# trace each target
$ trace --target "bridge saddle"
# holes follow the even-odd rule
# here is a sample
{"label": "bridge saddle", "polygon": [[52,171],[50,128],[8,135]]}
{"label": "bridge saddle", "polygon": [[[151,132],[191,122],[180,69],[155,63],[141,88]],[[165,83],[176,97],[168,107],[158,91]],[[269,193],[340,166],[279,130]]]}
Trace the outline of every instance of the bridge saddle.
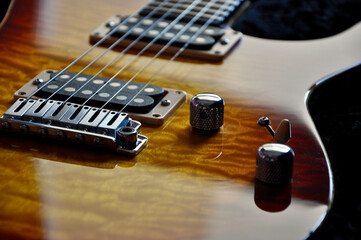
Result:
{"label": "bridge saddle", "polygon": [[39,99],[38,100],[32,99],[19,98],[4,114],[0,119],[2,130],[10,132],[15,132],[49,138],[106,148],[115,150],[120,153],[128,155],[135,155],[141,151],[145,146],[148,140],[145,136],[138,134],[138,130],[141,126],[140,122],[132,120],[127,113],[124,113],[96,108],[77,104],[58,101]]}

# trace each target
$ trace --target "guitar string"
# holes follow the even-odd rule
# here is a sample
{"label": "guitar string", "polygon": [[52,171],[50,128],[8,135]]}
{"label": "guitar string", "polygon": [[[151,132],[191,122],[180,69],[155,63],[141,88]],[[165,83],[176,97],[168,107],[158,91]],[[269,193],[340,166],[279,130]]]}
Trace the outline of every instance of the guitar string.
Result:
{"label": "guitar string", "polygon": [[[93,76],[89,79],[79,88],[68,97],[64,102],[65,103],[71,99],[75,95],[102,72],[118,59],[122,56],[144,37],[148,32],[156,27],[158,23],[164,20],[172,12],[170,11],[165,14],[159,19],[155,22],[129,45],[112,59],[112,60]],[[117,76],[121,72],[133,62],[154,43],[160,38],[162,34],[166,32],[176,24],[180,21],[176,19],[163,30],[149,43],[142,50],[125,65],[121,68],[115,76]],[[91,99],[109,83],[109,82],[115,78],[113,77],[106,81],[105,84],[94,93],[84,102],[81,104],[83,105]],[[182,16],[188,14],[195,5],[202,0],[197,0],[190,6],[184,11]],[[177,8],[182,2],[181,0],[170,9]],[[66,86],[62,86],[63,89]],[[51,95],[48,99],[52,97]],[[141,21],[138,22],[141,24]]]}
{"label": "guitar string", "polygon": [[[213,16],[209,19],[208,19],[206,23],[194,34],[193,35],[176,53],[170,60],[166,62],[166,64],[162,66],[144,86],[144,87],[139,90],[127,103],[119,112],[120,112],[124,111],[127,106],[145,89],[149,86],[149,85],[165,68],[176,58],[187,48],[190,43],[194,40],[211,24],[213,20],[214,16]],[[221,8],[216,11],[221,11],[222,8],[226,6],[226,4],[224,4]],[[106,103],[102,108],[105,107]],[[107,101],[110,102],[111,100]],[[114,98],[114,97],[115,96],[111,97]]]}
{"label": "guitar string", "polygon": [[[50,95],[46,100],[47,101],[50,99],[60,91],[63,89],[70,83],[75,79],[82,73],[98,60],[116,46],[120,42],[126,38],[132,31],[134,29],[138,27],[141,23],[140,22],[134,26],[120,38],[115,42],[100,55],[95,59],[79,72],[76,74],[70,79],[62,86]],[[153,13],[146,15],[148,16],[144,18],[146,19],[148,19],[152,16],[157,12],[157,8],[156,8],[151,12]],[[160,9],[162,6],[162,4],[160,4],[159,7]],[[119,25],[115,28],[118,29],[120,25]],[[64,105],[67,102],[63,102]],[[129,19],[130,19],[130,17],[126,18]],[[166,3],[164,2],[163,2],[164,4]],[[135,16],[133,15],[132,15],[133,17]],[[39,91],[41,90],[40,88]]]}
{"label": "guitar string", "polygon": [[[221,8],[217,10],[218,14],[214,14],[195,34],[193,34],[193,37],[186,42],[187,43],[183,45],[183,47],[179,49],[175,55],[167,62],[165,66],[163,66],[141,90],[137,92],[135,96],[129,101],[125,104],[125,105],[119,112],[123,111],[146,87],[150,84],[150,82],[154,80],[156,76],[158,76],[163,69],[171,62],[177,57],[178,57],[180,53],[184,51],[184,49],[206,29],[218,15],[222,12],[223,8],[226,8],[228,4],[228,1],[224,2],[224,3]],[[106,102],[105,103],[101,108],[98,108],[101,110],[117,95],[138,75],[162,53],[167,48],[182,34],[192,25],[196,22],[203,13],[201,13],[202,11],[195,16],[199,15],[201,15],[195,18],[194,18],[170,41],[151,59],[121,88]],[[213,1],[208,2],[206,6],[209,4],[211,5],[213,3],[217,1],[215,0],[211,0]]]}
{"label": "guitar string", "polygon": [[[128,66],[129,66],[130,63],[134,61],[149,48],[152,44],[156,42],[156,41],[163,33],[169,31],[167,30],[173,27],[173,26],[179,22],[179,20],[183,18],[185,14],[181,14],[183,15],[180,15],[167,26],[162,32],[158,34],[158,36],[149,43],[148,43],[146,47],[144,48],[135,56],[133,58],[128,64],[123,67],[115,74],[102,85],[104,86],[101,87],[91,96],[84,102],[83,102],[82,106],[83,106],[98,93],[105,87]],[[126,84],[117,92],[119,92],[129,85],[135,77],[134,75],[130,80],[128,80]],[[178,36],[174,36],[172,39],[174,43],[175,38],[176,40]],[[201,0],[200,1],[195,1],[192,3],[196,3],[195,6],[199,2],[203,1]],[[145,68],[143,68],[139,71],[141,71]],[[182,28],[185,29],[187,28]]]}
{"label": "guitar string", "polygon": [[[116,94],[117,94],[135,78],[138,74],[144,70],[146,66],[147,66],[168,47],[169,47],[171,43],[175,41],[179,36],[180,35],[200,17],[201,17],[206,10],[210,8],[208,7],[204,7],[201,12],[200,12],[195,16],[199,16],[197,18],[193,18],[191,22],[185,26],[188,26],[185,28],[179,33],[155,56],[153,58],[150,62],[139,71],[136,74],[130,81],[128,81],[126,85],[122,88],[108,101],[104,104],[102,108],[107,104],[108,104],[110,100],[114,98]],[[110,80],[115,79],[113,78],[121,72],[122,71],[118,71],[118,73],[111,78],[108,82],[110,82]],[[79,72],[78,75],[73,77],[73,79],[72,80],[76,78],[76,77],[81,74]],[[139,94],[142,90],[139,92],[138,92],[134,98],[139,95]],[[123,109],[132,101],[133,100],[129,101]],[[228,1],[227,1],[223,3],[225,4],[224,5],[228,4]],[[172,60],[179,55],[180,54],[176,54],[176,55]],[[119,24],[115,29],[119,27],[122,24]],[[187,47],[189,44],[189,40],[186,44]],[[215,18],[215,15],[213,15],[211,19]],[[56,75],[58,76],[62,73],[60,72]],[[146,50],[144,50],[144,48],[143,50],[139,55]],[[106,52],[110,50],[111,48],[109,50],[109,47],[106,51]],[[52,80],[56,78],[56,76],[52,79],[50,80]],[[185,47],[184,47],[182,51],[179,52],[179,53],[183,51]],[[215,2],[213,1],[209,2],[211,3]],[[63,72],[67,69],[65,69],[61,72]],[[192,40],[196,38],[194,37],[193,37]],[[183,15],[185,15],[184,13],[183,11]],[[128,20],[130,17],[126,19]],[[196,35],[198,36],[200,33]],[[148,84],[146,86],[150,84],[148,82]],[[132,27],[135,28],[136,26]],[[92,63],[95,62],[94,60]],[[209,4],[205,5],[208,6],[208,5]],[[209,25],[208,23],[207,27]],[[86,66],[89,67],[89,66],[90,65]],[[162,67],[161,71],[163,69]],[[35,94],[34,92],[33,96]],[[49,100],[49,99],[50,98],[46,99]],[[199,1],[194,1],[197,2]],[[180,17],[181,18],[184,16]],[[125,23],[124,21],[123,24]],[[70,67],[69,65],[68,68]]]}
{"label": "guitar string", "polygon": [[[24,102],[26,102],[40,91],[47,86],[59,76],[62,74],[80,60],[111,36],[111,35],[117,31],[119,27],[125,24],[127,24],[130,19],[136,17],[142,9],[140,9],[135,13],[131,15],[117,25],[103,37],[91,47],[88,49],[66,67],[50,79],[40,87],[28,96]],[[130,33],[131,32],[128,32],[120,38],[113,44],[108,48],[89,64],[87,65],[86,69],[89,67],[108,52],[114,47],[121,41],[127,37]],[[151,11],[145,18],[149,19],[152,16],[157,12],[157,8],[162,8],[160,7],[164,4],[160,4],[159,6]],[[77,75],[67,81],[71,81],[81,74],[81,73],[86,70],[83,69],[78,75]],[[170,0],[166,0],[162,3],[167,4],[165,3],[172,1]],[[50,99],[48,98],[43,102],[46,102]],[[134,26],[132,29],[137,27],[138,26]]]}
{"label": "guitar string", "polygon": [[[192,19],[192,21],[188,23],[185,27],[166,44],[149,62],[145,65],[129,80],[106,102],[105,103],[100,109],[101,110],[102,109],[118,94],[134,80],[136,76],[140,74],[148,65],[171,45],[174,41],[178,39],[178,37],[184,33],[195,22],[202,16],[204,12],[206,12],[215,1],[211,0],[213,1],[208,2],[206,6],[196,15],[197,17]],[[123,70],[125,69],[123,68],[122,68],[108,80],[107,81],[100,89],[84,102],[83,102],[82,106],[83,106],[94,96],[100,91]],[[138,53],[137,57],[145,51],[147,49],[143,49],[142,52]],[[228,1],[224,2],[227,6],[228,2]],[[139,92],[136,94],[139,95]],[[160,33],[159,36],[161,35]]]}
{"label": "guitar string", "polygon": [[[102,56],[116,45],[128,35],[129,35],[131,31],[129,31],[119,39],[109,48],[101,55],[90,63],[90,64],[81,71],[74,76],[64,84],[61,88],[57,90],[47,98],[45,102],[47,101],[62,89],[66,86],[83,72]],[[38,92],[48,85],[49,83],[55,79],[61,74],[74,64],[73,62],[72,64],[57,74],[45,84],[28,97],[27,100],[33,96]],[[164,1],[154,9],[152,10],[152,14],[148,14],[147,17],[150,18],[150,16],[154,15],[156,12],[158,8],[162,8],[163,5],[167,4],[167,1]],[[129,17],[123,22],[117,25],[111,32],[115,31],[114,30],[114,29],[118,29],[121,25],[127,23],[130,18],[135,16],[135,14],[133,14],[133,15]],[[140,22],[134,26],[131,30],[139,26]],[[109,37],[110,34],[105,35]],[[107,64],[108,67],[111,64]],[[66,101],[70,100],[68,98]],[[102,69],[104,70],[106,67]],[[90,52],[90,50],[87,51]],[[79,59],[81,58],[80,56]],[[116,60],[112,61],[113,62]]]}
{"label": "guitar string", "polygon": [[[50,95],[46,100],[48,100],[50,99],[59,92],[63,89],[81,74],[86,70],[95,62],[100,58],[98,58],[94,60],[79,72],[76,74],[63,85]],[[103,55],[109,51],[117,45],[128,36],[132,31],[130,30],[136,29],[140,24],[141,26],[141,22],[138,22],[135,26],[131,28],[128,32],[115,42],[105,51]],[[113,61],[114,63],[116,59],[117,61],[117,57],[116,55],[115,59],[106,65],[100,72],[101,72],[107,68]],[[76,92],[74,92],[70,97],[63,102],[64,105],[72,96],[76,94]],[[142,37],[138,38],[137,39],[132,46],[141,38]],[[85,85],[91,81],[92,80],[88,80],[85,84]],[[120,54],[118,54],[120,58],[122,55],[122,51]],[[151,30],[151,28],[148,28],[147,32]],[[144,36],[146,33],[143,32],[142,36]],[[126,50],[128,50],[132,47],[127,46],[129,47]],[[161,18],[161,20],[164,20],[164,18]],[[97,75],[92,78],[94,79]],[[151,27],[153,27],[154,23]],[[149,17],[150,18],[145,18],[147,19],[151,18]],[[124,51],[126,49],[122,50]]]}

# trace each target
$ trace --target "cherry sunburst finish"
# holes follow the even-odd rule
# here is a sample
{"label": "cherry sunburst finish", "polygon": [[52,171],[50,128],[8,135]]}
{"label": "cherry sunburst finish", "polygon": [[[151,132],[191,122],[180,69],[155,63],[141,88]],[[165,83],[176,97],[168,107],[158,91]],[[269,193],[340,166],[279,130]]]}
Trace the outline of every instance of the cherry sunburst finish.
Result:
{"label": "cherry sunburst finish", "polygon": [[[202,92],[215,92],[225,99],[225,119],[223,128],[216,134],[209,137],[192,132],[189,125],[189,105],[185,104],[166,122],[160,126],[143,125],[140,132],[149,138],[148,147],[133,159],[112,153],[34,138],[1,133],[0,140],[0,222],[0,235],[2,239],[264,239],[302,239],[315,229],[325,215],[332,198],[332,180],[325,154],[305,106],[305,94],[315,82],[325,76],[361,61],[361,24],[330,38],[299,42],[266,40],[245,36],[240,43],[223,62],[216,64],[184,58],[173,61],[152,83],[161,86],[188,92],[188,102],[193,95]],[[13,103],[13,93],[44,69],[60,70],[89,48],[89,33],[100,23],[114,14],[130,15],[143,6],[147,1],[105,0],[101,2],[92,0],[36,1],[15,0],[12,5],[11,12],[0,30],[0,112],[1,116]],[[292,138],[288,144],[295,152],[294,176],[292,184],[282,191],[255,182],[256,151],[260,145],[274,141],[267,131],[257,125],[258,117],[267,115],[276,125],[282,118],[288,118],[292,124]],[[146,83],[159,67],[167,62],[167,57],[157,60],[135,80]],[[152,57],[148,55],[140,58],[122,73],[121,78],[128,79]],[[72,68],[74,72],[79,71],[105,48],[97,48]],[[103,75],[109,78],[134,55],[129,54],[121,58],[116,64],[106,70]],[[117,53],[111,52],[87,72],[93,75]]]}

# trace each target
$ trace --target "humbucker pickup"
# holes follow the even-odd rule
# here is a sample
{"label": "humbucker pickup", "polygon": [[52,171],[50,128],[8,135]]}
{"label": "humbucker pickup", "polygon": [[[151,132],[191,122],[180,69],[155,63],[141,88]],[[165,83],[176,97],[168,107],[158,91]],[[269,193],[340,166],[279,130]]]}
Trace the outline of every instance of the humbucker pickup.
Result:
{"label": "humbucker pickup", "polygon": [[[182,0],[181,3],[175,6],[178,2],[177,0],[171,0],[167,1],[163,0],[152,0],[140,11],[140,15],[146,16],[154,12],[154,16],[159,18],[168,13],[167,19],[173,20],[180,15],[179,14],[183,13],[185,9],[189,8],[191,4],[193,4],[194,0]],[[225,1],[216,1],[210,5],[212,6],[202,14],[196,22],[203,24],[207,22],[211,18],[213,18],[211,24],[218,26],[222,24],[239,8],[244,4],[244,0],[229,0]],[[209,4],[210,0],[202,0],[193,8],[185,16],[182,20],[184,22],[188,22],[194,18],[197,14]],[[217,10],[222,8],[223,10],[216,17]]]}
{"label": "humbucker pickup", "polygon": [[[126,37],[129,39],[134,39],[138,38],[141,34],[145,33],[141,40],[146,42],[150,42],[157,36],[161,33],[164,28],[173,22],[170,20],[163,20],[161,21],[148,31],[149,25],[154,23],[158,20],[155,18],[151,18],[131,17],[127,22],[120,26],[119,26],[117,30],[112,36],[118,38],[122,37],[126,33],[130,30],[130,34]],[[178,37],[171,45],[174,46],[181,47],[189,41],[189,45],[188,48],[192,49],[207,50],[211,49],[215,45],[216,41],[220,39],[225,33],[223,29],[213,26],[208,26],[205,30],[201,31],[199,36],[193,40],[191,40],[191,36],[202,28],[202,25],[197,24],[193,24],[193,26],[185,30],[183,34]],[[156,43],[163,44],[167,44],[171,39],[175,37],[179,30],[185,27],[186,23],[181,22],[176,24],[168,31],[164,34],[160,35]]]}
{"label": "humbucker pickup", "polygon": [[[73,103],[82,104],[87,100],[87,105],[94,107],[100,107],[110,100],[105,108],[116,111],[120,111],[132,98],[136,94],[143,88],[144,88],[136,98],[130,102],[124,110],[131,118],[147,124],[156,125],[162,125],[186,100],[186,93],[183,91],[165,88],[154,85],[149,85],[144,89],[145,84],[136,82],[127,83],[125,80],[113,79],[111,81],[107,78],[97,76],[95,79],[92,75],[80,74],[74,78],[76,74],[71,72],[65,72],[53,79],[50,84],[46,83],[55,76],[59,72],[52,70],[45,70],[39,74],[17,91],[14,93],[15,99],[22,98],[26,98],[31,95],[40,88],[40,90],[34,95],[33,99],[47,98],[55,92],[60,89],[55,95],[51,97],[51,100],[63,101],[72,96],[69,101]],[[118,93],[116,92],[123,87],[125,88]],[[115,93],[117,93],[115,97],[111,99]]]}
{"label": "humbucker pickup", "polygon": [[[165,54],[172,55],[176,53],[187,43],[187,47],[182,51],[180,55],[209,61],[221,61],[242,38],[242,33],[228,29],[223,29],[217,26],[209,26],[202,31],[202,24],[194,24],[186,29],[181,35],[177,33],[182,29],[184,29],[187,23],[183,22],[179,22],[176,24],[172,24],[172,20],[165,19],[161,21],[156,21],[159,19],[147,17],[137,16],[128,18],[117,15],[110,18],[93,31],[90,35],[90,42],[94,44],[103,38],[111,31],[117,28],[112,35],[108,37],[102,42],[101,46],[108,46],[114,43],[124,35],[124,39],[119,42],[116,48],[123,49],[132,44],[131,50],[141,50],[145,48],[147,52],[157,52],[161,49],[175,37],[174,41],[164,51]],[[154,38],[158,39],[150,45],[148,45]],[[198,31],[196,38],[192,36]]]}

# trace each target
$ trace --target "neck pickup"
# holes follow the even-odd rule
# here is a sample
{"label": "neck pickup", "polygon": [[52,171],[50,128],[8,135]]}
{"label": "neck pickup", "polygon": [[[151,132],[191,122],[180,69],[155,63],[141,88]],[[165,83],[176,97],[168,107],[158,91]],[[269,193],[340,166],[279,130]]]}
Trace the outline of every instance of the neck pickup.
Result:
{"label": "neck pickup", "polygon": [[[194,18],[202,9],[208,6],[207,10],[197,19],[196,23],[202,24],[206,23],[208,19],[213,18],[211,25],[219,26],[224,23],[235,10],[240,7],[244,0],[222,0],[212,2],[214,3],[209,3],[209,0],[204,0],[200,1],[193,7],[190,5],[194,3],[194,0],[187,0],[179,2],[178,0],[172,0],[168,1],[160,0],[153,0],[146,5],[140,12],[140,16],[146,16],[151,13],[154,13],[154,17],[158,18],[162,17],[166,13],[170,14],[165,18],[172,21],[177,17],[183,12],[190,7],[190,10],[181,21],[184,22],[188,22]],[[222,9],[221,13],[216,12],[220,9]]]}
{"label": "neck pickup", "polygon": [[107,35],[111,31],[115,31],[112,35],[102,42],[102,46],[108,47],[116,42],[118,43],[114,48],[120,51],[126,49],[126,52],[137,54],[141,51],[149,53],[161,53],[161,57],[167,56],[171,57],[180,52],[179,56],[195,59],[210,61],[222,61],[232,49],[242,39],[242,33],[228,29],[223,29],[219,27],[215,26],[199,24],[189,24],[179,21],[174,21],[165,19],[161,20],[155,18],[139,16],[128,18],[116,15],[110,18],[93,31],[90,35],[90,41],[93,45]]}

